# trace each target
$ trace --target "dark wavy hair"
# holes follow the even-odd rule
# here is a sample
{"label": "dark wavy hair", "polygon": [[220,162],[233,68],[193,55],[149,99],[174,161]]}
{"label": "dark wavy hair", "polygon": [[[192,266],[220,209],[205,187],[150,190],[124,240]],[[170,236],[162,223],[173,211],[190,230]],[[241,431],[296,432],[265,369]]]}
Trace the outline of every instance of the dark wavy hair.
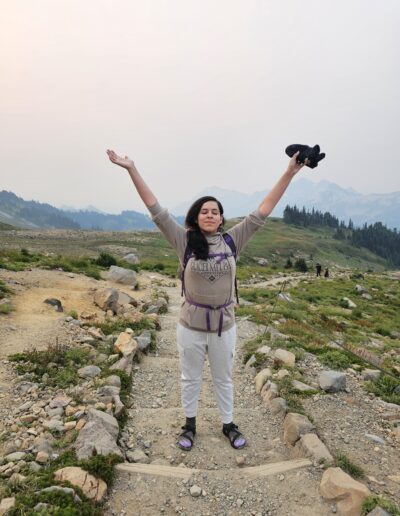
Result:
{"label": "dark wavy hair", "polygon": [[[203,205],[205,203],[209,201],[213,201],[217,203],[221,215],[223,216],[223,206],[214,196],[205,196],[196,200],[188,210],[185,221],[185,225],[188,229],[188,246],[191,248],[196,259],[206,260],[208,256],[209,250],[207,239],[200,229],[197,222],[198,216]],[[224,223],[224,219],[223,217],[221,228]]]}

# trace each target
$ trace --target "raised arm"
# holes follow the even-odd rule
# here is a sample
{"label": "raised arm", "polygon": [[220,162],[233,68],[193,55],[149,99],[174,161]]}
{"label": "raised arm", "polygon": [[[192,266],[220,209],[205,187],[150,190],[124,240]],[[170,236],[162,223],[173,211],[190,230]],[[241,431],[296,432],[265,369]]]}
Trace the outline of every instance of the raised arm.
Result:
{"label": "raised arm", "polygon": [[118,165],[127,170],[130,176],[139,195],[143,201],[147,208],[153,206],[157,203],[157,199],[153,193],[143,179],[136,168],[134,162],[128,156],[122,157],[118,156],[113,150],[108,149],[107,152],[109,158],[111,162]]}
{"label": "raised arm", "polygon": [[298,151],[291,159],[289,162],[287,170],[283,174],[279,180],[268,194],[261,203],[259,207],[260,214],[264,217],[269,216],[272,211],[283,195],[288,186],[293,178],[306,163],[297,163],[297,157],[299,153]]}

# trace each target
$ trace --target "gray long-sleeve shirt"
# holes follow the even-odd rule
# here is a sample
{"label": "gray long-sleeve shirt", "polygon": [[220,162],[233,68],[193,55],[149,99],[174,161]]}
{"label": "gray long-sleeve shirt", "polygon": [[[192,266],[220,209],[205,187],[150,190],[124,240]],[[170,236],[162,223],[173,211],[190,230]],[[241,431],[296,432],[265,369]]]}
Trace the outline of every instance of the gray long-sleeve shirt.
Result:
{"label": "gray long-sleeve shirt", "polygon": [[[223,322],[222,331],[228,330],[235,324],[234,307],[236,264],[230,248],[225,241],[221,232],[215,235],[206,237],[209,244],[209,254],[225,253],[227,256],[210,257],[206,260],[197,260],[194,256],[190,257],[184,272],[185,298],[181,306],[179,323],[192,330],[218,332],[221,309],[223,313]],[[187,230],[175,221],[168,211],[157,203],[149,208],[153,220],[165,237],[175,250],[182,266],[187,243]],[[265,218],[256,210],[228,231],[235,243],[238,256],[253,234],[264,224]],[[193,305],[190,301],[203,305],[214,306],[229,305],[218,310],[211,310]],[[206,311],[208,311],[210,320],[210,330],[207,329]]]}

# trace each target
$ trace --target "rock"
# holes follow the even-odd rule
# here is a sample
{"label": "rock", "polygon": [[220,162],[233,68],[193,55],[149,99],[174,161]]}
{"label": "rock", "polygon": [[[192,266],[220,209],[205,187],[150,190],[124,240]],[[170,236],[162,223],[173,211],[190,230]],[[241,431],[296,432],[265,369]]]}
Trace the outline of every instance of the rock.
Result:
{"label": "rock", "polygon": [[49,404],[50,407],[53,408],[62,407],[66,407],[72,400],[72,398],[71,397],[63,396],[56,396],[58,397],[52,399]]}
{"label": "rock", "polygon": [[127,261],[128,263],[135,264],[139,264],[140,262],[139,257],[133,253],[130,253],[123,257],[123,260]]}
{"label": "rock", "polygon": [[66,467],[54,472],[54,478],[59,482],[69,481],[73,485],[81,489],[86,497],[96,502],[102,502],[107,492],[107,484],[101,479],[99,479],[90,474],[86,471],[79,467]]}
{"label": "rock", "polygon": [[195,485],[193,485],[190,489],[190,495],[193,497],[197,497],[201,496],[202,492],[202,490],[199,486]]}
{"label": "rock", "polygon": [[236,462],[237,466],[242,467],[245,463],[245,457],[243,456],[237,456],[236,458]]}
{"label": "rock", "polygon": [[264,368],[266,369],[261,370],[256,376],[254,380],[255,384],[255,389],[257,394],[260,394],[261,390],[263,386],[266,382],[272,375],[272,371],[268,368]]}
{"label": "rock", "polygon": [[110,266],[109,270],[107,273],[107,279],[111,281],[128,285],[135,287],[137,283],[137,276],[135,271],[116,266]]}
{"label": "rock", "polygon": [[390,516],[390,514],[385,510],[378,506],[376,506],[372,511],[367,514],[367,516]]}
{"label": "rock", "polygon": [[277,397],[269,401],[269,408],[272,414],[275,415],[282,414],[286,414],[288,409],[287,402],[284,398],[280,397]]}
{"label": "rock", "polygon": [[78,369],[77,373],[79,377],[84,378],[93,378],[101,374],[101,370],[98,366],[92,365],[88,365]]}
{"label": "rock", "polygon": [[268,403],[279,395],[279,392],[277,384],[268,380],[263,386],[261,390],[260,394],[264,402]]}
{"label": "rock", "polygon": [[367,289],[364,287],[358,284],[355,287],[356,292],[358,293],[362,293],[367,292]]}
{"label": "rock", "polygon": [[27,480],[28,478],[25,476],[21,474],[17,473],[13,473],[9,479],[8,482],[11,486],[15,486],[14,487],[23,485]]}
{"label": "rock", "polygon": [[140,351],[145,352],[149,347],[151,343],[151,334],[150,330],[145,330],[145,331],[140,334],[140,335],[136,337],[136,342],[138,343],[139,349]]}
{"label": "rock", "polygon": [[42,493],[57,492],[61,492],[63,493],[72,495],[75,503],[81,503],[81,499],[79,497],[75,492],[74,489],[67,487],[55,486],[51,486],[40,490],[35,493],[36,494]]}
{"label": "rock", "polygon": [[2,516],[6,514],[8,510],[12,509],[15,505],[16,501],[15,497],[6,497],[8,498],[3,498],[0,503],[0,516]]}
{"label": "rock", "polygon": [[53,298],[49,298],[44,300],[44,303],[48,304],[52,306],[56,309],[57,312],[63,312],[63,309],[61,301],[57,299]]}
{"label": "rock", "polygon": [[277,297],[279,300],[287,302],[292,303],[293,301],[290,294],[288,293],[286,293],[280,292]]}
{"label": "rock", "polygon": [[346,375],[343,373],[335,371],[323,371],[319,376],[319,384],[321,388],[327,392],[337,392],[346,388]]}
{"label": "rock", "polygon": [[295,458],[307,457],[311,458],[319,463],[325,463],[330,465],[334,463],[334,460],[328,449],[323,442],[319,439],[317,435],[312,433],[309,433],[302,436],[297,442],[292,452],[292,456]]}
{"label": "rock", "polygon": [[284,419],[283,428],[283,439],[285,443],[293,446],[302,436],[315,430],[315,426],[311,423],[307,417],[301,414],[295,413],[288,413]]}
{"label": "rock", "polygon": [[366,433],[365,432],[365,436],[372,441],[378,444],[379,444],[383,445],[386,444],[384,440],[378,436],[372,434]]}
{"label": "rock", "polygon": [[290,375],[289,371],[286,369],[280,369],[277,374],[277,378],[280,379],[284,378],[285,377]]}
{"label": "rock", "polygon": [[131,305],[129,306],[137,307],[138,305],[137,300],[132,297],[128,294],[124,292],[118,291],[118,305]]}
{"label": "rock", "polygon": [[381,370],[365,369],[362,371],[362,376],[363,380],[367,381],[371,381],[376,382],[379,378],[381,375]]}
{"label": "rock", "polygon": [[364,293],[360,296],[363,298],[367,300],[371,300],[373,299],[371,295],[368,293]]}
{"label": "rock", "polygon": [[342,304],[346,306],[346,308],[355,308],[358,306],[355,303],[348,298],[347,297],[343,297],[341,300]]}
{"label": "rock", "polygon": [[295,356],[292,352],[282,349],[276,349],[274,354],[274,358],[276,362],[277,361],[290,367],[294,367],[295,363]]}
{"label": "rock", "polygon": [[94,303],[100,308],[105,311],[110,310],[115,314],[117,313],[118,305],[118,299],[119,295],[117,289],[108,288],[110,289],[97,290],[94,295]]}
{"label": "rock", "polygon": [[268,260],[264,258],[259,258],[261,259],[258,259],[257,263],[261,266],[267,266],[269,262],[268,261]]}
{"label": "rock", "polygon": [[26,457],[26,453],[24,452],[15,452],[5,456],[4,458],[6,461],[7,462],[17,462],[25,459]]}
{"label": "rock", "polygon": [[48,421],[46,421],[42,424],[45,428],[51,431],[55,431],[61,433],[65,431],[63,422],[58,419],[52,419]]}
{"label": "rock", "polygon": [[94,409],[88,409],[88,420],[100,423],[106,430],[115,440],[118,438],[119,430],[119,426],[117,420],[111,415],[101,411]]}
{"label": "rock", "polygon": [[39,451],[36,456],[35,461],[40,464],[46,464],[49,460],[49,454],[45,452]]}
{"label": "rock", "polygon": [[257,349],[256,353],[262,354],[266,356],[268,356],[271,352],[271,347],[266,345],[264,345]]}
{"label": "rock", "polygon": [[117,375],[110,375],[105,379],[105,383],[106,385],[118,387],[120,390],[121,386],[121,380],[119,376]]}
{"label": "rock", "polygon": [[111,435],[109,433],[101,423],[97,421],[88,421],[80,431],[76,440],[74,446],[78,460],[89,458],[95,455],[107,455],[113,452],[122,458],[122,452],[115,442],[115,438]]}
{"label": "rock", "polygon": [[134,340],[130,334],[125,332],[121,332],[114,344],[114,351],[121,353],[125,356],[132,355],[130,354],[135,354],[138,348],[138,344],[135,339]]}
{"label": "rock", "polygon": [[371,494],[368,488],[363,484],[355,480],[339,468],[328,468],[323,474],[320,485],[320,491],[322,496],[329,501],[335,501],[340,515],[347,516],[359,516],[361,512],[361,508],[364,500]]}
{"label": "rock", "polygon": [[304,383],[297,380],[293,380],[292,383],[292,388],[297,391],[300,392],[307,392],[315,390],[310,386]]}
{"label": "rock", "polygon": [[123,357],[112,365],[110,366],[110,370],[120,370],[124,371],[129,375],[131,375],[132,371],[133,363],[132,365],[134,354],[134,353],[131,354]]}
{"label": "rock", "polygon": [[105,340],[105,336],[101,329],[94,327],[90,327],[87,331],[90,336],[97,340]]}
{"label": "rock", "polygon": [[257,361],[256,357],[253,353],[247,361],[245,365],[245,369],[248,370],[253,367],[253,366]]}
{"label": "rock", "polygon": [[129,462],[140,463],[148,464],[150,461],[149,457],[141,450],[141,449],[137,448],[128,452],[127,451],[126,456]]}

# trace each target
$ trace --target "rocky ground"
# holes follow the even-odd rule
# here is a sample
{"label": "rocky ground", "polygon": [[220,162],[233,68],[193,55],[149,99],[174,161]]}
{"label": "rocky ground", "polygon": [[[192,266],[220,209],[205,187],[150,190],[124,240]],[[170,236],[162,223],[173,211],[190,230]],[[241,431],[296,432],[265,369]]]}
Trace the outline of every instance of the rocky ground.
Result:
{"label": "rocky ground", "polygon": [[[125,291],[139,300],[146,300],[154,283],[159,283],[169,297],[168,313],[160,317],[161,331],[157,332],[158,349],[143,356],[141,362],[134,365],[132,390],[129,403],[128,418],[118,443],[126,462],[116,467],[116,478],[104,507],[106,515],[151,515],[156,514],[209,515],[327,515],[335,512],[342,513],[340,506],[321,497],[320,485],[325,466],[314,456],[300,459],[284,437],[283,412],[272,414],[266,389],[257,395],[254,380],[254,369],[243,366],[243,345],[265,329],[239,317],[237,353],[235,359],[235,421],[248,438],[248,447],[239,451],[232,449],[222,433],[207,363],[205,368],[198,420],[198,432],[193,450],[185,454],[176,445],[176,438],[184,419],[180,403],[179,373],[175,331],[180,302],[179,290],[161,276],[147,273],[139,278],[141,289],[133,294],[131,290]],[[16,380],[15,372],[6,359],[7,355],[35,347],[41,350],[53,341],[72,345],[79,336],[84,343],[80,329],[65,323],[65,314],[59,314],[50,306],[43,304],[44,299],[54,297],[61,300],[65,311],[102,313],[93,303],[94,289],[116,286],[108,281],[97,281],[84,276],[55,271],[32,270],[21,272],[0,271],[0,278],[15,291],[12,300],[16,311],[0,318],[0,434],[9,436],[10,428],[16,432],[12,419],[21,417],[21,406],[28,401],[30,394],[10,387]],[[328,394],[322,392],[303,398],[303,404],[315,427],[315,431],[332,454],[341,451],[364,469],[366,476],[363,482],[372,492],[383,494],[399,504],[400,459],[399,444],[391,423],[399,416],[398,407],[386,404],[363,389],[361,375],[356,370],[346,370],[346,390]],[[315,388],[323,368],[313,355],[306,353],[298,365],[302,367],[304,380]],[[31,401],[41,411],[51,409],[52,399],[65,393],[55,390]],[[24,448],[15,445],[12,452],[8,440],[2,440],[1,456]],[[73,404],[67,411],[72,416],[80,408]],[[282,278],[274,278],[270,284],[278,285]],[[86,384],[91,388],[91,379]]]}

